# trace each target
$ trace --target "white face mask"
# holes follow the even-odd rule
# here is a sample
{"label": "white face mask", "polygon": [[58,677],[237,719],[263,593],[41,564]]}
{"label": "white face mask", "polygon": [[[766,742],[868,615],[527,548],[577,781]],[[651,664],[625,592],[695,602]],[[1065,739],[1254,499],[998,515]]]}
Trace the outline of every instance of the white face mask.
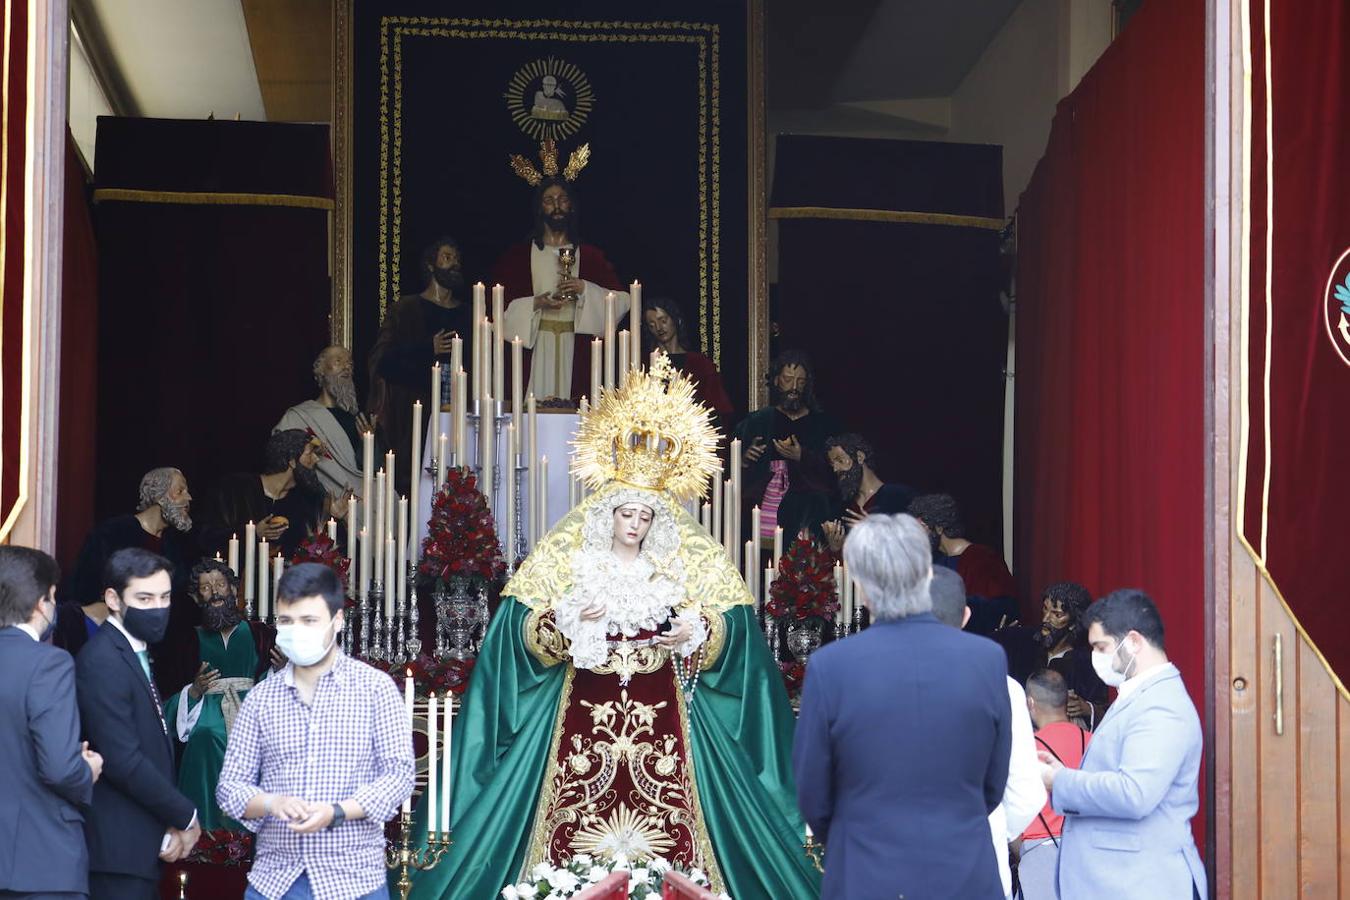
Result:
{"label": "white face mask", "polygon": [[1095,672],[1102,682],[1111,687],[1118,687],[1127,680],[1129,671],[1133,667],[1137,657],[1137,651],[1132,652],[1129,660],[1122,671],[1118,671],[1114,668],[1113,663],[1115,657],[1125,645],[1123,641],[1118,643],[1116,649],[1110,652],[1092,651],[1092,665]]}
{"label": "white face mask", "polygon": [[278,625],[276,644],[295,666],[306,667],[316,664],[326,656],[336,639],[336,629],[330,637],[325,634],[327,629],[313,628],[301,625]]}

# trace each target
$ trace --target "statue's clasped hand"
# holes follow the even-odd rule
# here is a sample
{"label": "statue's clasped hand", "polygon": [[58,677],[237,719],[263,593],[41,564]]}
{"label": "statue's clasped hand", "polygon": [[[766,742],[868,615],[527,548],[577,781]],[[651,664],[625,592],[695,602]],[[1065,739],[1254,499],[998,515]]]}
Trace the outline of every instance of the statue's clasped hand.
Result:
{"label": "statue's clasped hand", "polygon": [[670,621],[672,627],[667,631],[657,636],[655,640],[657,644],[667,649],[673,649],[687,642],[692,635],[692,628],[689,623],[681,619],[673,618]]}
{"label": "statue's clasped hand", "polygon": [[581,609],[579,616],[582,621],[596,621],[602,618],[606,615],[607,610],[606,606],[602,603],[595,602],[587,605]]}

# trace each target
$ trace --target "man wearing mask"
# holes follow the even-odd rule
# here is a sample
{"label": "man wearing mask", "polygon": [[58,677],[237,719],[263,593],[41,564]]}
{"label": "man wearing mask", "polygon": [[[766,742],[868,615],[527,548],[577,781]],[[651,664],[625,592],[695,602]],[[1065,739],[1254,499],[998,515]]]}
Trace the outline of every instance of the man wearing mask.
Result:
{"label": "man wearing mask", "polygon": [[189,583],[195,588],[194,597],[201,610],[202,623],[185,643],[196,678],[166,701],[165,718],[177,740],[184,744],[178,779],[179,790],[196,805],[203,830],[222,828],[243,831],[242,827],[223,816],[215,802],[215,790],[230,732],[242,703],[255,684],[287,661],[275,645],[275,631],[264,623],[246,621],[238,594],[238,577],[224,562],[204,558],[192,571]]}
{"label": "man wearing mask", "polygon": [[[438,360],[447,369],[441,383],[448,392],[452,337],[459,336],[463,342],[462,359],[465,372],[471,372],[475,332],[459,247],[455,239],[444,235],[425,248],[421,255],[416,283],[422,287],[420,293],[405,295],[386,310],[378,336],[368,358],[370,383],[368,408],[381,426],[385,442],[404,460],[411,458],[412,404],[419,399],[423,406],[424,425],[442,398],[430,398],[430,367]],[[406,466],[395,475],[398,492],[408,492]]]}
{"label": "man wearing mask", "polygon": [[1141,590],[1123,589],[1107,595],[1089,608],[1085,617],[1095,670],[1105,683],[1118,689],[1117,699],[1099,724],[1078,769],[1067,768],[1049,752],[1040,752],[1044,785],[1050,790],[1053,809],[1064,817],[1057,888],[1061,897],[1109,897],[1127,900],[1207,897],[1206,874],[1193,839],[1190,821],[1198,807],[1198,778],[1204,744],[1199,718],[1178,671],[1165,654],[1163,623],[1154,603]]}
{"label": "man wearing mask", "polygon": [[216,794],[221,810],[257,833],[255,859],[249,874],[248,900],[303,900],[310,897],[387,898],[383,823],[393,818],[413,790],[414,764],[406,707],[390,676],[343,654],[337,636],[344,625],[344,590],[335,571],[316,562],[294,565],[283,574],[277,589],[278,645],[291,661],[251,691],[235,720]]}
{"label": "man wearing mask", "polygon": [[76,684],[82,727],[90,745],[104,757],[104,769],[85,820],[85,835],[88,844],[90,895],[101,900],[149,900],[157,896],[161,860],[173,862],[187,855],[201,834],[195,806],[176,788],[172,740],[152,674],[148,645],[161,640],[169,624],[172,566],[167,560],[141,548],[127,548],[112,554],[105,568],[105,599],[110,616],[78,654]]}
{"label": "man wearing mask", "polygon": [[45,553],[27,547],[0,546],[0,795],[3,799],[0,826],[0,896],[75,900],[88,894],[86,843],[81,828],[81,809],[88,806],[102,767],[102,758],[82,745],[74,688],[74,665],[68,653],[44,643],[53,631],[56,614],[55,587],[59,574],[55,561]]}

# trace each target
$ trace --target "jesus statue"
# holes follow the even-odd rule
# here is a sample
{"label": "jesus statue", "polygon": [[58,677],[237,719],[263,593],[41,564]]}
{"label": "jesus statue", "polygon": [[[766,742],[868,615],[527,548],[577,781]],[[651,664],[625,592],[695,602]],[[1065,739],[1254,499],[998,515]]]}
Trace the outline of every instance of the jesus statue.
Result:
{"label": "jesus statue", "polygon": [[452,848],[440,865],[417,878],[415,896],[472,899],[495,897],[542,861],[560,865],[578,856],[639,867],[655,860],[707,873],[714,888],[740,900],[792,900],[818,897],[819,876],[805,853],[789,758],[795,721],[784,688],[763,638],[750,594],[726,553],[679,504],[698,493],[718,466],[709,410],[693,401],[693,385],[660,356],[652,372],[637,374],[587,414],[580,425],[574,469],[593,492],[552,529],[511,579],[486,635],[453,737]]}

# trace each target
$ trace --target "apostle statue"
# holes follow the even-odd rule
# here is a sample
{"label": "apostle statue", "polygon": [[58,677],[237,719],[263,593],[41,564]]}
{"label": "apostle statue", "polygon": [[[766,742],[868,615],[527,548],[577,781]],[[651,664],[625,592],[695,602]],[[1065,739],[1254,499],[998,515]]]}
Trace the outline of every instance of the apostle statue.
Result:
{"label": "apostle statue", "polygon": [[742,900],[792,900],[818,897],[819,877],[802,849],[803,827],[796,808],[790,760],[794,721],[783,684],[759,629],[751,596],[724,550],[680,505],[700,492],[718,466],[709,410],[693,401],[693,385],[660,355],[651,373],[636,374],[582,419],[573,469],[592,492],[554,527],[509,581],[484,641],[453,735],[452,848],[440,866],[419,876],[417,897],[491,898],[543,860],[560,864],[576,856],[640,865],[655,858],[708,873],[714,888]]}
{"label": "apostle statue", "polygon": [[269,625],[246,621],[237,591],[238,577],[224,562],[205,558],[191,571],[190,584],[203,619],[183,648],[196,674],[193,681],[167,699],[164,718],[178,741],[184,744],[177,787],[195,803],[203,831],[223,828],[241,831],[245,828],[222,814],[214,798],[231,726],[248,691],[272,669],[284,666],[286,659],[275,647],[275,632]]}
{"label": "apostle statue", "polygon": [[375,429],[375,421],[360,410],[353,375],[352,353],[344,346],[334,345],[324,349],[314,361],[313,373],[319,392],[317,397],[288,408],[274,428],[274,432],[296,429],[315,435],[323,445],[316,464],[316,471],[325,490],[333,501],[344,501],[353,494],[359,495],[365,461],[361,457],[363,445],[362,434]]}
{"label": "apostle statue", "polygon": [[[616,325],[627,314],[629,301],[611,264],[598,247],[581,242],[578,230],[578,199],[573,185],[564,177],[534,174],[536,184],[533,203],[534,225],[529,242],[512,247],[496,261],[491,279],[503,285],[508,302],[503,335],[507,341],[518,335],[530,353],[527,390],[541,400],[576,399],[587,393],[590,377],[589,340],[605,332],[606,294],[614,291],[613,315]],[[563,278],[560,251],[569,247],[576,264],[570,276]]]}

